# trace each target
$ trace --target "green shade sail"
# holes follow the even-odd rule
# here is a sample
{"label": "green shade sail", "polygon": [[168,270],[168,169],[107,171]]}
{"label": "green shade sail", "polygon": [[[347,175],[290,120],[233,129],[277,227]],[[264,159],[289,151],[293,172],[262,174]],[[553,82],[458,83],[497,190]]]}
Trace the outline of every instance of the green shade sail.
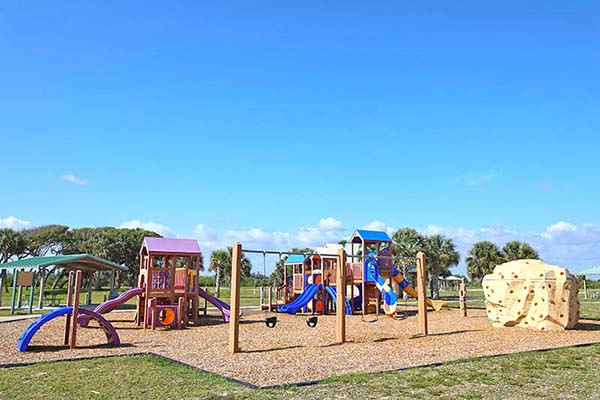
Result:
{"label": "green shade sail", "polygon": [[84,271],[110,271],[114,270],[119,271],[127,271],[128,268],[105,259],[86,254],[76,254],[74,255],[46,256],[40,257],[32,257],[6,263],[0,264],[0,269],[31,268],[39,268],[52,265],[61,266],[66,268],[77,269]]}

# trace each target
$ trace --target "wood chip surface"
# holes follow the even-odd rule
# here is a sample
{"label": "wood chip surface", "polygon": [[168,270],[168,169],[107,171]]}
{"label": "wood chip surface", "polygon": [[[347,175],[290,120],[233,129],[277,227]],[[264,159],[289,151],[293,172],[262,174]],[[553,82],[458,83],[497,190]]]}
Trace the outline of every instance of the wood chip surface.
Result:
{"label": "wood chip surface", "polygon": [[[340,345],[335,343],[335,316],[319,316],[317,328],[306,327],[305,317],[277,314],[279,321],[275,328],[267,328],[262,321],[267,314],[246,309],[240,326],[240,346],[243,352],[233,355],[227,354],[229,327],[216,312],[202,319],[200,325],[181,330],[144,330],[135,326],[132,313],[114,312],[106,315],[119,333],[122,345],[118,347],[106,347],[104,333],[96,326],[78,329],[78,348],[73,351],[62,347],[65,318],[58,318],[44,325],[33,338],[28,352],[20,353],[16,348],[17,339],[32,320],[22,320],[0,324],[0,365],[146,352],[156,353],[208,371],[260,386],[276,385],[310,381],[351,373],[385,371],[472,357],[518,352],[600,342],[600,321],[581,320],[575,330],[543,332],[518,328],[494,328],[483,310],[469,310],[469,318],[460,318],[458,310],[446,310],[436,313],[429,313],[429,337],[417,337],[417,317],[413,314],[400,321],[381,316],[375,323],[362,322],[360,316],[347,316],[347,343]],[[366,320],[374,319],[375,315],[367,315]]]}

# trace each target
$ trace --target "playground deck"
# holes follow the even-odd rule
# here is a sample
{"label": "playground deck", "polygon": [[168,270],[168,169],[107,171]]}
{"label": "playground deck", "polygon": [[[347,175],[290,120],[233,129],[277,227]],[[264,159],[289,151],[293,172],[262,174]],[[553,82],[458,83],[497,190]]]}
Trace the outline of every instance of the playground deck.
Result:
{"label": "playground deck", "polygon": [[0,365],[111,355],[147,352],[159,354],[208,371],[261,386],[311,381],[356,372],[371,372],[398,369],[471,357],[486,356],[600,342],[600,321],[581,320],[576,330],[556,332],[542,332],[519,329],[493,329],[483,310],[470,310],[469,318],[460,318],[458,310],[448,310],[429,314],[429,337],[413,337],[417,330],[417,318],[413,315],[401,321],[382,317],[375,323],[361,322],[361,316],[348,316],[348,344],[335,345],[335,316],[320,317],[316,329],[307,327],[303,317],[278,314],[279,322],[274,329],[267,328],[262,321],[265,314],[246,310],[240,328],[241,353],[233,355],[227,354],[228,324],[223,324],[221,314],[215,313],[201,320],[202,326],[179,330],[143,330],[132,324],[133,313],[110,313],[105,316],[114,323],[123,345],[119,347],[105,347],[105,335],[96,327],[78,330],[78,344],[90,346],[72,351],[55,347],[63,340],[64,319],[56,319],[44,326],[32,340],[29,353],[19,353],[15,346],[20,335],[31,321],[26,320],[2,323],[0,327]]}

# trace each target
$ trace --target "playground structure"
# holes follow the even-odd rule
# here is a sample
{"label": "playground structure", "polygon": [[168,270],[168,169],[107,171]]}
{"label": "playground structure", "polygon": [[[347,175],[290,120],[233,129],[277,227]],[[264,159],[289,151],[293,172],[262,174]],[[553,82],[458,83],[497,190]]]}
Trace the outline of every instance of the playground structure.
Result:
{"label": "playground structure", "polygon": [[[418,299],[418,293],[394,265],[391,255],[391,240],[385,231],[356,230],[350,238],[350,262],[345,263],[346,284],[343,291],[339,288],[337,280],[339,268],[337,252],[344,247],[338,244],[327,244],[308,254],[292,254],[284,261],[284,286],[277,291],[283,295],[280,301],[284,304],[276,306],[278,311],[294,314],[298,312],[319,312],[325,314],[333,311],[338,293],[344,293],[346,314],[350,314],[361,309],[363,315],[374,312],[379,314],[381,307],[386,315],[394,316],[397,306],[397,294],[391,285],[396,284],[411,297]],[[426,304],[437,311],[448,305],[443,301],[426,299]],[[408,259],[404,261],[416,264],[417,259]],[[290,275],[287,274],[290,267],[292,271]]]}
{"label": "playground structure", "polygon": [[23,352],[27,351],[30,341],[38,330],[46,323],[60,316],[66,316],[64,335],[64,345],[72,349],[76,349],[76,341],[78,324],[74,317],[81,313],[89,318],[96,320],[100,325],[106,336],[108,344],[117,346],[121,343],[118,335],[112,324],[99,314],[93,311],[79,307],[79,300],[81,289],[82,273],[81,269],[76,271],[70,271],[69,276],[67,298],[67,306],[56,309],[48,313],[42,315],[25,329],[25,330],[18,340],[17,347],[19,351]]}
{"label": "playground structure", "polygon": [[201,251],[197,241],[192,239],[181,239],[145,237],[140,250],[140,271],[138,279],[138,287],[142,290],[137,301],[136,324],[148,328],[154,329],[158,327],[173,327],[180,328],[189,324],[190,316],[194,323],[198,323],[199,292],[198,281],[198,271],[200,263]]}

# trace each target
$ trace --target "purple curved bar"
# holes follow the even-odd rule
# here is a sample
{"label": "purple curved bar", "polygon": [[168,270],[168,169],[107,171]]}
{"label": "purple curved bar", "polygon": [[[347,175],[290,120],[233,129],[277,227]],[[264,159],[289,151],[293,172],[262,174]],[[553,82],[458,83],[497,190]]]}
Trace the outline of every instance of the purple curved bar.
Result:
{"label": "purple curved bar", "polygon": [[113,325],[108,321],[104,317],[98,313],[94,311],[86,309],[79,309],[79,312],[92,318],[98,321],[107,338],[107,343],[115,346],[120,345],[120,339]]}

